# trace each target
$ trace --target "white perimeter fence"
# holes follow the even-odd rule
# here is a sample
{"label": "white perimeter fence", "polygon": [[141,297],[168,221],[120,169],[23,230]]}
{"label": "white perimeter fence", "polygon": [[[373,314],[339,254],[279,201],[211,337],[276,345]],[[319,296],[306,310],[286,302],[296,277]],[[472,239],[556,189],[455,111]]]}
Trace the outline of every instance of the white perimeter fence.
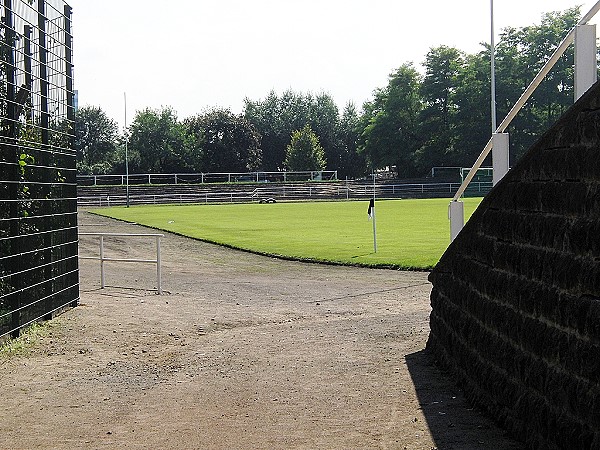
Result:
{"label": "white perimeter fence", "polygon": [[[173,204],[196,203],[233,203],[256,202],[272,199],[276,201],[297,200],[325,200],[329,199],[340,200],[360,199],[374,196],[381,199],[390,198],[417,198],[452,197],[461,183],[390,184],[382,184],[376,185],[366,184],[360,185],[356,184],[348,185],[340,184],[316,183],[308,186],[277,185],[246,189],[242,188],[238,189],[232,188],[224,191],[206,189],[195,192],[185,191],[178,191],[165,188],[162,193],[137,191],[129,195],[130,204]],[[127,201],[127,194],[109,194],[104,193],[96,195],[78,196],[78,206],[99,207],[125,205]],[[469,187],[468,196],[483,196],[488,193],[492,186],[492,182],[473,182]]]}

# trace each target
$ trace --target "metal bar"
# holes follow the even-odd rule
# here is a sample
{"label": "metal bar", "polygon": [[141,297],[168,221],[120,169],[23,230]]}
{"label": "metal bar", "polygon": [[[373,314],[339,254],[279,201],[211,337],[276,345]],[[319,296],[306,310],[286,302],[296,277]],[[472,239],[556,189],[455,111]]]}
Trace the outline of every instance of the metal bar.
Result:
{"label": "metal bar", "polygon": [[[12,0],[4,0],[4,18],[5,34],[4,45],[6,48],[6,61],[3,68],[6,76],[6,118],[1,125],[4,130],[3,146],[7,143],[13,144],[16,148],[17,143],[16,138],[16,123],[18,119],[16,112],[15,95],[16,97],[15,86],[15,36],[13,18]],[[10,295],[8,303],[13,312],[11,316],[12,336],[18,338],[20,326],[20,314],[19,310],[21,306],[20,286],[22,282],[21,277],[17,277],[13,284],[15,291]],[[18,194],[20,177],[19,169],[15,166],[14,170],[9,170],[10,176],[16,183],[9,185],[9,194],[10,198],[17,198]],[[20,233],[20,222],[16,221],[11,221],[9,225],[10,229],[10,236],[18,236]],[[11,218],[19,216],[19,205],[16,203],[10,203],[9,209]],[[15,148],[16,151],[10,155],[17,163],[18,159],[18,149]],[[19,257],[16,262],[17,270],[21,270],[21,260]],[[11,241],[11,253],[15,252],[13,240]]]}
{"label": "metal bar", "polygon": [[164,237],[164,234],[157,234],[129,233],[104,233],[84,232],[80,232],[79,235],[92,236],[98,236],[121,237],[146,237],[153,236],[151,237],[157,236]]}
{"label": "metal bar", "polygon": [[162,284],[161,261],[161,236],[156,236],[157,259],[156,261],[157,267],[157,286],[158,294],[162,296]]}
{"label": "metal bar", "polygon": [[[31,46],[32,27],[29,25],[24,25],[24,47],[23,51],[25,74],[25,87],[29,93],[30,98],[32,94],[33,79],[32,75]],[[33,120],[33,108],[29,112],[29,117],[25,118],[28,120]],[[24,107],[28,99],[26,99],[23,106]]]}
{"label": "metal bar", "polygon": [[[72,8],[68,5],[64,5],[64,17],[65,25],[64,29],[65,41],[64,45],[65,49],[65,60],[66,64],[65,67],[66,83],[67,105],[67,120],[69,121],[69,125],[74,127],[75,114],[74,103],[73,76],[73,67],[72,60],[73,56],[72,45],[71,22]],[[73,129],[70,145],[73,149],[74,131]]]}
{"label": "metal bar", "polygon": [[149,263],[156,264],[158,260],[154,259],[134,259],[120,258],[116,258],[104,257],[104,258],[89,256],[79,256],[79,259],[96,260],[101,260],[107,262],[130,262],[145,263]]}
{"label": "metal bar", "polygon": [[100,247],[100,259],[101,279],[101,288],[105,288],[105,281],[104,260],[105,262],[104,253],[104,236],[100,234],[100,239],[99,243]]}
{"label": "metal bar", "polygon": [[495,68],[495,44],[494,21],[494,5],[493,0],[490,0],[490,4],[491,18],[490,22],[491,26],[491,41],[490,45],[491,79],[491,112],[492,130],[492,134],[495,132],[497,123],[496,114],[496,91]]}

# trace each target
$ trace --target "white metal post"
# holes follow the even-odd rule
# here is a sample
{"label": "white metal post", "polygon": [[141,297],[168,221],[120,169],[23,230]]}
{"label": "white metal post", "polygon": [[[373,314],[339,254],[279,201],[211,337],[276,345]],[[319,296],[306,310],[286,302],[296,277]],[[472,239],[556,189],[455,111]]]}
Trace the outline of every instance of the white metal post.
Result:
{"label": "white metal post", "polygon": [[104,260],[104,238],[101,234],[100,239],[100,258],[101,278],[101,289],[105,288],[105,281]]}
{"label": "white metal post", "polygon": [[494,186],[502,179],[509,169],[509,133],[494,133],[492,137],[492,143],[493,147],[492,152],[493,178],[493,184]]}
{"label": "white metal post", "polygon": [[162,283],[161,262],[161,236],[156,236],[157,261],[157,290],[159,295],[162,295]]}
{"label": "white metal post", "polygon": [[576,26],[575,34],[575,79],[574,83],[575,91],[575,101],[579,99],[597,80],[597,57],[596,34],[596,25],[590,24]]}
{"label": "white metal post", "polygon": [[451,243],[460,232],[464,226],[464,203],[461,201],[451,201],[449,205],[449,209],[448,211],[450,223],[450,231]]}
{"label": "white metal post", "polygon": [[377,238],[376,219],[375,206],[373,206],[372,211],[371,209],[373,228],[373,239],[374,253],[377,253]]}
{"label": "white metal post", "polygon": [[376,218],[375,208],[376,190],[376,182],[375,173],[373,170],[373,207],[371,213],[372,213],[373,231],[373,237],[374,253],[377,253],[377,239]]}

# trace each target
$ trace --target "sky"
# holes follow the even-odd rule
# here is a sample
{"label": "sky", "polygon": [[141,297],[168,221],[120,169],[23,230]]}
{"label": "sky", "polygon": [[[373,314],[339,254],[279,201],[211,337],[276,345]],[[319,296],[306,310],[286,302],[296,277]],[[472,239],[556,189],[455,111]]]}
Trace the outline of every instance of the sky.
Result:
{"label": "sky", "polygon": [[[73,8],[75,83],[80,107],[87,105],[99,106],[122,127],[126,120],[130,124],[137,110],[171,106],[182,119],[215,107],[229,108],[235,115],[242,112],[245,98],[261,101],[272,90],[279,94],[288,89],[304,93],[329,93],[341,110],[351,101],[359,108],[370,99],[375,89],[385,87],[390,73],[404,63],[413,62],[419,71],[429,49],[442,45],[453,46],[468,53],[478,52],[491,38],[491,0],[360,0],[90,0],[66,0]],[[494,26],[496,39],[503,28],[539,24],[544,13],[580,5],[583,16],[597,1],[555,0],[494,0]]]}

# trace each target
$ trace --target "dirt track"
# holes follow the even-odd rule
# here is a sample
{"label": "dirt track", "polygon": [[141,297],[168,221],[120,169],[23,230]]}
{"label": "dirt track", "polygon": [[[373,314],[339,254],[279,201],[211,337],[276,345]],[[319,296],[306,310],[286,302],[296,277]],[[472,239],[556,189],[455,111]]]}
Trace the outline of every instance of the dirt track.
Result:
{"label": "dirt track", "polygon": [[[516,449],[521,447],[465,402],[457,388],[440,372],[423,350],[428,334],[429,290],[426,274],[317,265],[289,262],[238,252],[167,234],[163,241],[163,297],[150,290],[156,285],[154,267],[128,263],[107,263],[106,281],[111,286],[100,291],[98,261],[81,261],[81,305],[54,320],[50,334],[29,355],[0,360],[3,411],[0,426],[0,449],[27,448],[169,448],[228,449],[242,448],[413,449]],[[107,256],[152,257],[152,242],[107,240]],[[81,231],[154,232],[81,212]],[[98,253],[93,238],[81,237],[80,254]]]}

